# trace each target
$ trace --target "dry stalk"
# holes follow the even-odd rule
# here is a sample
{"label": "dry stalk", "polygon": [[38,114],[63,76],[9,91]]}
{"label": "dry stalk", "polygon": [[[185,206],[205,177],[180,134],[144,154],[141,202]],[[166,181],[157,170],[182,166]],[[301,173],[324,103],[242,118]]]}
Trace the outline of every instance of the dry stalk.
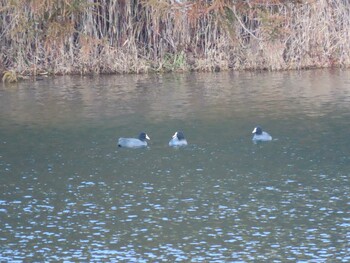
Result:
{"label": "dry stalk", "polygon": [[30,1],[22,0],[14,1],[0,0],[0,46],[1,50],[0,63],[2,71],[15,72],[28,75],[47,74],[71,74],[134,73],[195,70],[204,71],[256,69],[273,70],[296,69],[319,67],[348,67],[350,63],[350,2],[342,0],[320,0],[316,1],[256,0],[245,1],[213,0],[184,1],[162,0],[37,0]]}

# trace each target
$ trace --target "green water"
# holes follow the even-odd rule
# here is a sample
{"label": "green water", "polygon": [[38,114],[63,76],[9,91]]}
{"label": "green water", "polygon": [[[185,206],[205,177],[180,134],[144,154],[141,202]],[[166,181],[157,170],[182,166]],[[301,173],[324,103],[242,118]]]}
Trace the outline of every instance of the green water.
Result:
{"label": "green water", "polygon": [[[36,82],[25,82],[14,85],[0,85],[0,261],[9,262],[55,261],[82,262],[270,262],[348,262],[350,258],[350,159],[349,155],[350,137],[350,71],[315,71],[266,73],[234,73],[85,77],[67,77],[49,78]],[[146,131],[151,138],[148,148],[134,150],[117,148],[117,137],[137,136],[140,131]],[[253,144],[251,131],[258,123],[274,137],[272,142]],[[183,130],[190,146],[174,150],[168,147],[168,142],[176,130]]]}

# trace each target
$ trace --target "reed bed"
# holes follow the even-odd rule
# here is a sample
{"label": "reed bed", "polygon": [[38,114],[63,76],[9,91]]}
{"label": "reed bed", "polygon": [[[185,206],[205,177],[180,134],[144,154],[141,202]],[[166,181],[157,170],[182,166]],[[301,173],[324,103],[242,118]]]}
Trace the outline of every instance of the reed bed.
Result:
{"label": "reed bed", "polygon": [[350,63],[350,4],[348,0],[225,0],[85,0],[0,0],[0,70],[5,78],[16,78],[12,75],[69,74],[135,73],[178,71],[260,70],[279,70],[330,67],[348,67]]}

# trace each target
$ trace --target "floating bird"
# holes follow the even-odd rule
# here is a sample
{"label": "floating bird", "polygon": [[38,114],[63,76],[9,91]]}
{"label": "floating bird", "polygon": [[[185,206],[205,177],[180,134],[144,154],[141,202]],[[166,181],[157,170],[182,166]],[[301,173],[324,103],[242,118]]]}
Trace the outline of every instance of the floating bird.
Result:
{"label": "floating bird", "polygon": [[138,138],[119,138],[118,141],[118,147],[129,148],[138,148],[147,147],[147,143],[146,139],[149,140],[150,140],[149,136],[144,132],[141,132]]}
{"label": "floating bird", "polygon": [[257,128],[256,126],[252,132],[254,135],[252,139],[254,141],[271,141],[272,139],[272,138],[267,132],[263,131],[261,127],[259,126],[257,126]]}
{"label": "floating bird", "polygon": [[186,146],[188,144],[187,141],[184,136],[183,132],[179,131],[177,131],[172,137],[172,138],[169,142],[169,146],[175,147],[178,146]]}

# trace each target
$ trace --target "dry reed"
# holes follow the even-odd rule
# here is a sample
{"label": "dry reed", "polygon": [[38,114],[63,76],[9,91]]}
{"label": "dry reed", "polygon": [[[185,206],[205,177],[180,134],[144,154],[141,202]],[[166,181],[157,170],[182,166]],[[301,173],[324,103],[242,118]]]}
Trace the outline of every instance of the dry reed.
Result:
{"label": "dry reed", "polygon": [[350,3],[346,0],[289,0],[235,0],[202,0],[194,1],[186,0],[72,0],[0,0],[0,72],[15,72],[21,75],[56,74],[140,73],[145,72],[186,71],[192,70],[197,71],[240,70],[275,70],[323,67],[348,67],[350,62]]}

